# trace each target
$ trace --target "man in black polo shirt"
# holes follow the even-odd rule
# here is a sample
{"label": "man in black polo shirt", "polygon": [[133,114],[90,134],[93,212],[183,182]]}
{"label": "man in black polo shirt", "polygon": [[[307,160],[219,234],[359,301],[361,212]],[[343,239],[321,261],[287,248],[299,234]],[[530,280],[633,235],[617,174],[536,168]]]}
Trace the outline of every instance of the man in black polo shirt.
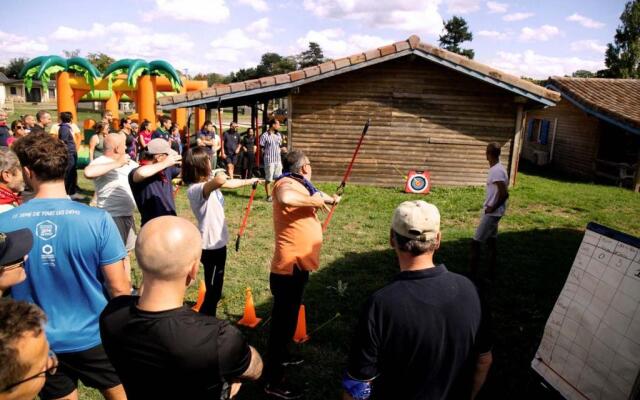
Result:
{"label": "man in black polo shirt", "polygon": [[229,177],[233,178],[235,165],[238,159],[238,155],[241,149],[240,136],[237,129],[239,125],[234,121],[230,123],[230,129],[225,132],[223,136],[223,146],[221,155],[221,159],[225,160],[227,172]]}
{"label": "man in black polo shirt", "polygon": [[491,362],[491,349],[488,336],[488,320],[482,316],[480,299],[473,283],[465,277],[448,271],[443,264],[433,265],[433,255],[440,245],[440,215],[436,207],[423,201],[409,201],[401,204],[394,212],[389,240],[397,255],[401,271],[393,282],[374,293],[365,305],[358,325],[343,384],[346,393],[355,399],[472,399],[483,384]]}
{"label": "man in black polo shirt", "polygon": [[141,162],[142,166],[130,171],[128,179],[136,204],[141,215],[141,226],[153,218],[165,215],[176,215],[176,208],[173,193],[172,179],[178,176],[180,172],[179,166],[182,158],[171,148],[169,143],[163,139],[157,138],[150,141],[144,154],[144,158]]}
{"label": "man in black polo shirt", "polygon": [[201,240],[199,231],[190,221],[172,216],[163,216],[150,221],[141,230],[136,243],[136,256],[143,273],[144,289],[141,296],[122,296],[112,299],[100,316],[100,330],[104,349],[122,381],[128,400],[145,399],[230,399],[239,391],[240,381],[258,379],[262,370],[262,361],[258,352],[248,344],[239,331],[228,322],[194,311],[182,303],[187,286],[197,278],[201,253]]}

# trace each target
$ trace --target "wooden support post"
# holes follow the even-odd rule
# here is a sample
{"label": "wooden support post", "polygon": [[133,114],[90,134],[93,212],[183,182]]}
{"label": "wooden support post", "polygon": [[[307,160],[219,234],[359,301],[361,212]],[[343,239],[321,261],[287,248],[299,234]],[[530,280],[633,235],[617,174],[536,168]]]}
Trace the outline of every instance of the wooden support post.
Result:
{"label": "wooden support post", "polygon": [[256,124],[257,118],[257,106],[256,104],[252,104],[251,107],[251,127],[257,135],[258,133]]}
{"label": "wooden support post", "polygon": [[266,100],[263,104],[262,124],[263,128],[264,129],[261,130],[266,131],[269,121],[268,115],[269,117],[268,110],[269,100]]}
{"label": "wooden support post", "polygon": [[517,107],[517,111],[515,131],[512,144],[511,149],[509,168],[509,186],[514,186],[516,182],[516,178],[518,167],[519,160],[521,149],[522,132],[524,124],[523,121],[524,114],[523,111],[523,105],[518,103]]}
{"label": "wooden support post", "polygon": [[238,107],[239,106],[235,105],[233,107],[233,120],[234,122],[238,122]]}
{"label": "wooden support post", "polygon": [[558,120],[558,118],[555,118],[554,121],[552,131],[552,136],[550,149],[549,158],[549,163],[551,163],[553,159],[554,148],[555,144],[556,132]]}

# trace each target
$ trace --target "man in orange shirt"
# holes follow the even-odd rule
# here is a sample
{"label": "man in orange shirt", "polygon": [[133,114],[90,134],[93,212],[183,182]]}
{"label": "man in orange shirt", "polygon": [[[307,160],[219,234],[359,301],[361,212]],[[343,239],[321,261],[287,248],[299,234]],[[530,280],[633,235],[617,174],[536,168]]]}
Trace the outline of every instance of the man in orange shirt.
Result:
{"label": "man in orange shirt", "polygon": [[276,182],[273,189],[273,210],[275,241],[275,252],[271,263],[270,286],[273,297],[272,319],[268,347],[268,361],[266,365],[266,381],[265,392],[275,397],[283,399],[302,399],[302,394],[287,385],[284,381],[284,366],[301,364],[302,360],[290,358],[287,348],[294,335],[298,313],[306,283],[310,272],[318,269],[320,252],[322,241],[322,226],[316,214],[319,209],[328,211],[328,205],[339,203],[340,197],[336,195],[330,196],[316,189],[310,181],[312,173],[311,163],[301,150],[293,150],[287,156],[291,172],[283,174]]}

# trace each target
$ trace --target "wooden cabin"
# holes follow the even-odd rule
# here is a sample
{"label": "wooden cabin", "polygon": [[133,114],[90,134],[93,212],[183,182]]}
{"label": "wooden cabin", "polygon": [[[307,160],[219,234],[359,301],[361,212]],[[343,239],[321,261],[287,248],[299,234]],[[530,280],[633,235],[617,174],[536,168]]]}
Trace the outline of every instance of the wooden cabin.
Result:
{"label": "wooden cabin", "polygon": [[502,145],[502,161],[513,179],[516,170],[525,111],[554,105],[560,99],[557,93],[461,56],[424,43],[415,34],[407,40],[289,73],[225,85],[220,85],[198,92],[160,98],[158,103],[165,109],[184,107],[226,107],[264,103],[274,98],[284,97],[288,98],[288,146],[304,150],[314,164],[314,181],[339,181],[349,162],[366,120],[371,117],[371,124],[351,176],[351,182],[388,186],[398,185],[409,169],[429,170],[433,185],[484,185],[488,166],[485,154],[486,144],[496,141]]}
{"label": "wooden cabin", "polygon": [[562,99],[555,107],[528,111],[526,118],[526,131],[524,135],[522,157],[540,165],[549,165],[562,172],[582,178],[606,180],[617,185],[633,187],[637,191],[640,187],[640,80],[631,79],[567,78],[551,77],[546,87],[560,92]]}

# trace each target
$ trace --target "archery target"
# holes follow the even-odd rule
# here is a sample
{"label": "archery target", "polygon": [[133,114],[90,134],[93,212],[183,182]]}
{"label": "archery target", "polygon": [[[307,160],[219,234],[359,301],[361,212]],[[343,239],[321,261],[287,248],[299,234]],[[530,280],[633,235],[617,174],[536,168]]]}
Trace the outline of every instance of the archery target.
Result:
{"label": "archery target", "polygon": [[405,187],[405,193],[418,193],[425,194],[429,193],[431,186],[430,177],[430,173],[427,171],[419,171],[411,170],[408,174]]}

